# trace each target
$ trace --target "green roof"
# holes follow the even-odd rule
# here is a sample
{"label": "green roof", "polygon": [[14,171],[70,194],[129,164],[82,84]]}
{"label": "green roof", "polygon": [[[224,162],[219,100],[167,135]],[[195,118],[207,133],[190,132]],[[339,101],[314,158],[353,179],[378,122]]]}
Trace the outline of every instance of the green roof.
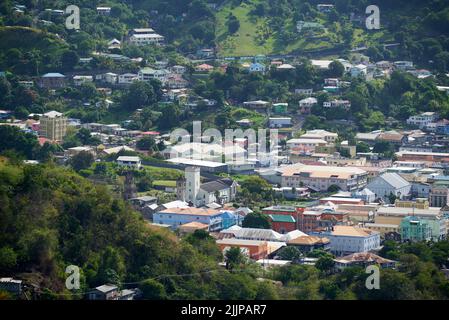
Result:
{"label": "green roof", "polygon": [[288,215],[284,215],[270,214],[269,216],[273,222],[289,222],[294,223],[296,222],[294,218],[292,216]]}

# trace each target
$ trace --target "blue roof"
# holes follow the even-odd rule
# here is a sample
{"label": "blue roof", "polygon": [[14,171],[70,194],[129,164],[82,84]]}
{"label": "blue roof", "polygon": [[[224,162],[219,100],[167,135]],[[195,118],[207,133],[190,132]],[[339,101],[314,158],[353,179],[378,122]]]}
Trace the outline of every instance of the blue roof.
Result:
{"label": "blue roof", "polygon": [[235,215],[231,212],[227,211],[223,212],[222,213],[222,218],[225,219],[235,219]]}

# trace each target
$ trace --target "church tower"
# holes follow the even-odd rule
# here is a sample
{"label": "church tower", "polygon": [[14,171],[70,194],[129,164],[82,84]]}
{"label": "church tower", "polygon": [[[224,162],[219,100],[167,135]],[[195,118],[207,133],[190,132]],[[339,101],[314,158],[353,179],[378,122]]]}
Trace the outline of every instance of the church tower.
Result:
{"label": "church tower", "polygon": [[185,201],[188,202],[192,202],[194,206],[197,206],[198,202],[197,198],[200,188],[200,168],[196,167],[187,167],[185,170]]}

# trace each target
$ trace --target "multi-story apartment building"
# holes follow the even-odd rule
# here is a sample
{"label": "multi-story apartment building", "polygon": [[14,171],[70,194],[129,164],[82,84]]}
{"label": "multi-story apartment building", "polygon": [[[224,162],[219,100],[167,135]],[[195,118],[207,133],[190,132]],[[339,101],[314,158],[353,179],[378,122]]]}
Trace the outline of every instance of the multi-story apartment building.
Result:
{"label": "multi-story apartment building", "polygon": [[66,134],[67,126],[67,118],[63,114],[56,111],[51,111],[46,113],[41,116],[40,121],[39,135],[53,141],[61,141]]}
{"label": "multi-story apartment building", "polygon": [[354,167],[315,166],[313,165],[304,165],[300,166],[294,166],[284,170],[281,179],[281,187],[293,187],[297,188],[306,186],[318,191],[327,191],[331,185],[335,185],[344,191],[348,191],[361,190],[366,185],[368,173],[365,170]]}

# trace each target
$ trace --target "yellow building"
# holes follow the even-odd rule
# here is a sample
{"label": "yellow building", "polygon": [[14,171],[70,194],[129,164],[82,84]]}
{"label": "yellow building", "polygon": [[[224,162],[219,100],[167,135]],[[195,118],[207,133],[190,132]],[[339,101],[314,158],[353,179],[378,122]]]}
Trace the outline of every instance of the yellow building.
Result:
{"label": "yellow building", "polygon": [[379,232],[381,235],[381,237],[383,237],[388,233],[394,232],[398,233],[399,231],[399,226],[395,224],[389,224],[369,223],[365,223],[364,226],[366,228],[375,231]]}
{"label": "yellow building", "polygon": [[418,198],[414,201],[408,200],[396,200],[395,203],[395,207],[406,208],[426,209],[429,209],[429,201],[425,198]]}
{"label": "yellow building", "polygon": [[40,117],[40,124],[39,135],[53,141],[61,141],[66,134],[67,126],[67,118],[63,114],[56,111],[51,111],[46,113]]}

